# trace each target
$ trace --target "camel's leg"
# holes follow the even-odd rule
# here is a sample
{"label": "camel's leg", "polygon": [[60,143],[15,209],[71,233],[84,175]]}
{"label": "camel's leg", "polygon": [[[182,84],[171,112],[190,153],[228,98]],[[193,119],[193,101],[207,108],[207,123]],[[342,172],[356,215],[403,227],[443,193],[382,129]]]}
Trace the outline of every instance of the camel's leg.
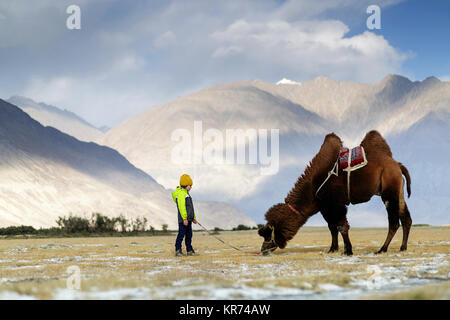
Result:
{"label": "camel's leg", "polygon": [[330,248],[328,252],[329,253],[335,252],[338,251],[339,247],[338,242],[338,233],[337,224],[329,223],[328,222],[328,227],[331,233],[332,239],[331,247]]}
{"label": "camel's leg", "polygon": [[349,238],[348,232],[350,228],[350,227],[346,218],[345,216],[344,218],[339,221],[338,224],[337,228],[338,230],[341,234],[344,241],[344,254],[349,255],[353,255],[352,249],[352,245]]}
{"label": "camel's leg", "polygon": [[346,219],[347,207],[345,206],[334,205],[326,208],[322,208],[321,212],[325,220],[327,221],[329,230],[330,230],[332,238],[332,242],[328,253],[336,252],[339,248],[338,241],[338,221]]}
{"label": "camel's leg", "polygon": [[390,197],[392,198],[384,198],[382,195],[383,202],[384,202],[387,209],[388,214],[389,228],[388,232],[387,237],[383,245],[377,253],[379,253],[386,252],[391,241],[399,227],[399,206],[398,197],[397,199]]}
{"label": "camel's leg", "polygon": [[400,251],[405,251],[408,247],[408,242],[409,230],[411,229],[412,221],[411,216],[409,213],[408,207],[405,202],[405,205],[403,209],[401,207],[400,212],[400,221],[402,224],[403,231],[403,235],[402,246],[400,247]]}
{"label": "camel's leg", "polygon": [[331,210],[322,208],[324,209],[321,210],[322,215],[327,222],[328,223],[328,227],[331,233],[332,241],[330,248],[328,252],[328,253],[332,253],[336,251],[338,251],[339,246],[338,245],[338,231],[336,221],[333,216]]}
{"label": "camel's leg", "polygon": [[401,189],[400,187],[399,194],[399,215],[402,226],[403,231],[403,235],[402,244],[400,250],[400,251],[404,251],[407,250],[407,246],[408,238],[410,230],[412,224],[412,220],[406,203],[404,199],[404,184],[402,179]]}

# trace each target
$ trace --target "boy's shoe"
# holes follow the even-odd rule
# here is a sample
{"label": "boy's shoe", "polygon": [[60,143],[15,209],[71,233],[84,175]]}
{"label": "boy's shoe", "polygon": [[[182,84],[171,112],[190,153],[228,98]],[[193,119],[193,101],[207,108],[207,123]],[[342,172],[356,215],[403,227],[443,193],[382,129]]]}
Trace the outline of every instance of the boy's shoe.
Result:
{"label": "boy's shoe", "polygon": [[186,255],[182,252],[181,248],[180,250],[176,250],[175,255],[177,257],[184,256]]}
{"label": "boy's shoe", "polygon": [[198,252],[197,254],[192,248],[192,250],[187,252],[187,256],[199,256]]}

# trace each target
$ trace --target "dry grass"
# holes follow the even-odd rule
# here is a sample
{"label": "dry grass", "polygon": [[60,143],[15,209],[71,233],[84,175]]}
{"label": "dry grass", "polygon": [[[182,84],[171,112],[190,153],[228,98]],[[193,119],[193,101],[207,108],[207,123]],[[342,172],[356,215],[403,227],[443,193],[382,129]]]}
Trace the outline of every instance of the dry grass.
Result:
{"label": "dry grass", "polygon": [[[193,245],[201,256],[174,258],[174,236],[123,238],[97,238],[28,239],[0,240],[0,297],[31,297],[40,299],[69,298],[157,299],[202,298],[292,298],[313,297],[340,298],[347,293],[349,298],[428,299],[449,299],[450,227],[414,227],[411,232],[408,251],[400,253],[401,229],[393,240],[387,253],[380,255],[372,254],[380,247],[386,236],[386,229],[368,229],[352,228],[350,234],[353,245],[354,257],[342,256],[343,246],[341,241],[339,253],[327,254],[331,240],[328,228],[304,227],[285,249],[275,251],[273,255],[264,257],[231,249],[205,233],[194,232]],[[221,232],[219,237],[244,251],[253,252],[258,250],[262,239],[254,231]],[[71,266],[79,266],[81,273],[81,290],[67,290],[67,279],[70,275],[66,270]],[[408,291],[395,292],[402,288]]]}
{"label": "dry grass", "polygon": [[442,284],[432,285],[428,285],[422,286],[418,288],[413,288],[408,290],[404,290],[383,295],[375,295],[368,298],[375,299],[402,300],[450,300],[450,283],[446,282]]}

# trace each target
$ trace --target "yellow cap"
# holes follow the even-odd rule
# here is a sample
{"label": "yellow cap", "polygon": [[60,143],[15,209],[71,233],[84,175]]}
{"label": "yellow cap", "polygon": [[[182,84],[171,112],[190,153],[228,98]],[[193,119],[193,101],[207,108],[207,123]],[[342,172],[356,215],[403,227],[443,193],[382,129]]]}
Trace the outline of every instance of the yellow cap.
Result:
{"label": "yellow cap", "polygon": [[186,174],[183,174],[180,178],[180,186],[185,186],[192,185],[193,183],[193,182],[190,176]]}

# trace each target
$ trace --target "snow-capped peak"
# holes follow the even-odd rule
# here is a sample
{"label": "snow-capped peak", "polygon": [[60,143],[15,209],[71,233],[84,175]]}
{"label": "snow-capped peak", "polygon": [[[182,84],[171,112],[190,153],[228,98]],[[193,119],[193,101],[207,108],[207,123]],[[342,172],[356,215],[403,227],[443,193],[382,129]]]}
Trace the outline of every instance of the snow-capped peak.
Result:
{"label": "snow-capped peak", "polygon": [[301,82],[297,82],[284,78],[283,79],[277,82],[276,85],[284,84],[297,85],[301,85]]}

